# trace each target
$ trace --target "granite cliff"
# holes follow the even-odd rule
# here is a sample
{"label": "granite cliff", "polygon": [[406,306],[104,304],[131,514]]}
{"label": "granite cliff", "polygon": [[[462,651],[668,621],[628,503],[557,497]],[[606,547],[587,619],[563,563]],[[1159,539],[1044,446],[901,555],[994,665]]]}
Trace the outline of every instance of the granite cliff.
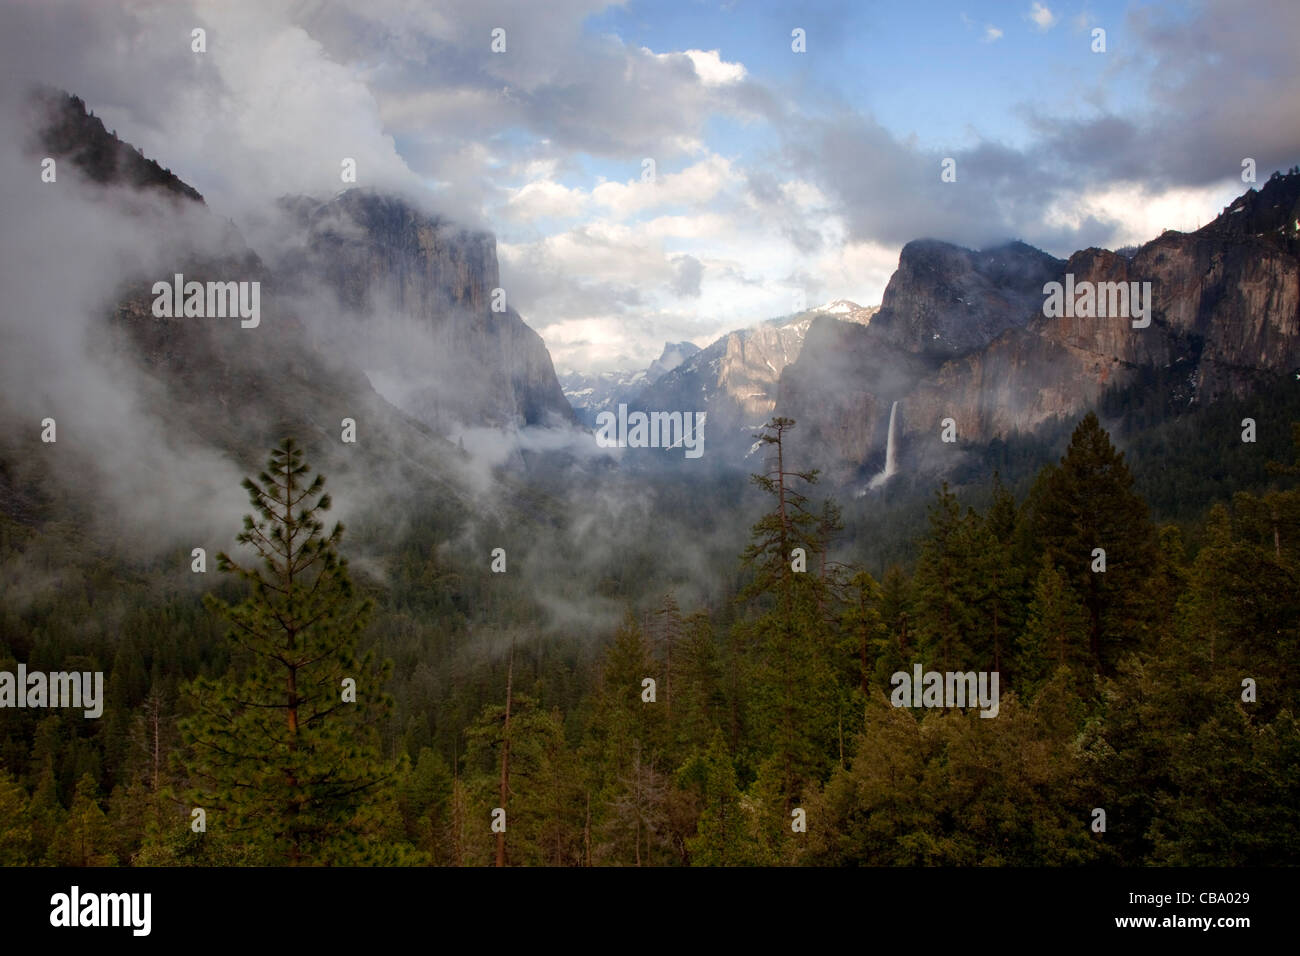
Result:
{"label": "granite cliff", "polygon": [[[797,420],[810,455],[842,481],[873,474],[881,465],[890,404],[900,400],[903,441],[935,438],[945,417],[955,420],[959,439],[980,442],[1035,428],[1056,417],[1075,415],[1094,404],[1107,387],[1135,382],[1143,368],[1177,369],[1191,403],[1208,403],[1226,394],[1247,395],[1262,379],[1300,366],[1300,172],[1292,171],[1242,195],[1209,224],[1193,233],[1166,232],[1128,255],[1090,247],[1062,261],[1018,243],[978,252],[930,240],[908,243],[887,288],[879,315],[865,328],[822,318],[810,329],[802,353],[781,377],[778,411]],[[1075,283],[1150,282],[1152,316],[1150,326],[1136,329],[1126,317],[1045,316],[1044,286],[1071,274]]]}

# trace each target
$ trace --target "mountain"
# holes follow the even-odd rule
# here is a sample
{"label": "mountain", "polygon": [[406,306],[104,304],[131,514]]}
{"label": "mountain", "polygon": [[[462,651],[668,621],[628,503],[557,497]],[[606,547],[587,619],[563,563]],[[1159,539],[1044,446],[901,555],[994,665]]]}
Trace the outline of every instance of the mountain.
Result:
{"label": "mountain", "polygon": [[[908,243],[885,293],[880,312],[866,328],[824,317],[814,323],[802,353],[781,378],[779,411],[797,420],[809,454],[842,481],[865,477],[881,468],[891,403],[900,401],[902,444],[937,457],[942,419],[952,418],[961,441],[982,442],[1035,428],[1095,405],[1104,390],[1137,382],[1146,369],[1178,369],[1187,403],[1208,403],[1226,395],[1242,396],[1271,377],[1300,365],[1300,172],[1274,175],[1259,191],[1251,189],[1209,224],[1193,233],[1166,232],[1127,256],[1093,247],[1062,261],[1018,242],[978,252],[931,240]],[[1150,325],[1139,329],[1126,317],[1100,318],[1045,314],[1045,284],[1067,280],[1077,288],[1111,282],[1150,283]]]}
{"label": "mountain", "polygon": [[769,320],[752,327],[729,332],[642,390],[628,406],[647,411],[707,412],[705,456],[711,463],[743,467],[753,445],[755,432],[770,418],[776,406],[778,384],[782,371],[800,355],[809,328],[823,317],[842,316],[846,325],[869,324],[877,311],[841,299],[826,306],[794,315]]}
{"label": "mountain", "polygon": [[594,374],[570,372],[560,378],[561,386],[577,417],[586,427],[595,427],[596,417],[601,411],[617,409],[618,404],[634,401],[642,389],[658,380],[700,351],[699,347],[690,342],[665,343],[660,356],[644,369],[636,371],[605,372]]}
{"label": "mountain", "polygon": [[468,231],[439,217],[426,215],[402,199],[353,188],[325,202],[295,196],[282,202],[301,240],[275,264],[278,271],[302,294],[323,286],[334,291],[333,305],[343,313],[343,321],[332,330],[339,345],[357,351],[381,394],[431,427],[444,432],[458,426],[515,428],[526,425],[570,424],[576,420],[562,391],[544,342],[507,303],[507,291],[501,287],[494,236]]}
{"label": "mountain", "polygon": [[870,323],[879,310],[880,306],[863,307],[852,301],[844,299],[836,299],[810,310],[811,313],[830,315],[843,320],[859,324],[866,325]]}
{"label": "mountain", "polygon": [[943,360],[984,347],[1008,329],[1025,327],[1042,307],[1042,284],[1058,276],[1062,262],[1019,241],[977,252],[933,240],[917,240],[906,244],[900,255],[899,266],[886,287],[879,312],[871,322],[872,338],[929,359]]}
{"label": "mountain", "polygon": [[[402,199],[353,188],[323,202],[304,197],[286,198],[279,204],[294,232],[266,269],[281,296],[306,301],[323,286],[333,291],[337,323],[311,323],[317,344],[338,346],[359,356],[387,398],[440,432],[456,425],[509,427],[575,421],[541,337],[510,307],[493,311],[493,292],[501,287],[494,237],[424,213]],[[48,116],[40,140],[53,156],[68,156],[94,182],[164,189],[202,204],[201,194],[106,131],[77,98],[45,91],[38,97]]]}
{"label": "mountain", "polygon": [[[173,500],[156,502],[156,514],[178,517],[216,488],[238,493],[238,475],[261,466],[268,448],[292,433],[317,468],[329,474],[338,499],[381,510],[418,495],[440,497],[450,512],[470,500],[463,454],[443,436],[448,425],[505,426],[573,420],[544,345],[513,309],[492,312],[492,290],[500,285],[493,238],[459,229],[394,198],[353,190],[322,202],[297,197],[283,202],[283,222],[296,231],[266,259],[212,212],[195,189],[106,130],[77,97],[43,91],[35,96],[32,151],[58,160],[58,185],[80,181],[87,192],[42,193],[94,212],[95,232],[86,224],[77,254],[115,264],[73,299],[86,314],[84,340],[50,349],[38,327],[14,326],[5,348],[52,362],[27,370],[46,398],[12,381],[0,411],[0,505],[8,518],[25,523],[100,499],[106,486],[126,495],[131,473],[111,474],[117,464],[143,472],[177,469]],[[261,290],[259,324],[247,329],[238,320],[155,316],[153,283],[178,273],[188,282],[256,284]],[[41,445],[29,425],[34,400],[59,422],[58,444]],[[137,255],[124,237],[152,231],[162,238]],[[39,276],[28,291],[11,286],[9,294],[45,300]],[[342,440],[344,420],[355,422],[356,445]],[[384,391],[408,373],[409,388]],[[130,410],[115,415],[113,401]]]}
{"label": "mountain", "polygon": [[[268,449],[291,433],[342,496],[354,491],[375,507],[404,498],[414,489],[457,497],[456,448],[377,394],[350,354],[320,347],[309,323],[310,303],[295,296],[231,225],[221,223],[193,188],[107,131],[77,97],[43,90],[32,99],[38,113],[33,146],[58,160],[58,184],[82,181],[99,223],[109,223],[126,235],[157,229],[167,234],[157,247],[125,258],[121,235],[87,232],[82,246],[128,266],[88,292],[84,339],[56,352],[33,349],[24,332],[6,345],[53,362],[30,372],[47,392],[60,440],[46,445],[36,442],[29,428],[3,428],[6,438],[0,447],[0,504],[7,517],[28,525],[129,491],[131,473],[177,475],[175,484],[155,478],[169,493],[141,506],[172,517],[161,524],[179,526],[224,477],[237,483],[222,491],[237,491],[238,474],[262,466]],[[154,281],[181,272],[187,282],[257,283],[262,291],[258,325],[245,329],[238,320],[154,315]],[[0,417],[12,423],[30,417],[18,382],[9,383]],[[341,441],[343,419],[354,420],[364,455]],[[10,296],[24,297],[25,289],[9,287]],[[110,411],[123,401],[126,414]]]}
{"label": "mountain", "polygon": [[126,185],[132,188],[161,190],[177,198],[203,203],[203,198],[199,192],[153,160],[146,158],[140,150],[118,138],[114,130],[111,134],[99,119],[87,110],[83,100],[50,87],[41,87],[32,92],[30,104],[35,113],[36,143],[44,154],[59,160],[68,159],[90,181],[103,185]]}
{"label": "mountain", "polygon": [[666,374],[677,368],[690,358],[702,350],[691,342],[679,342],[677,343],[666,343],[660,357],[650,364],[645,373],[644,384],[648,385],[656,382]]}

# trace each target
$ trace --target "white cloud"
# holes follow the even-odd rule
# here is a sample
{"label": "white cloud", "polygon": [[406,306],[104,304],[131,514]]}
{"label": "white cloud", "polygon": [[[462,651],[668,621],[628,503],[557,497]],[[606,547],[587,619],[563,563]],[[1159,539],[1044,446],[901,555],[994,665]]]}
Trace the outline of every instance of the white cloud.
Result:
{"label": "white cloud", "polygon": [[[677,174],[661,177],[658,185],[603,183],[591,191],[589,207],[606,213],[560,233],[498,245],[505,280],[520,311],[543,335],[557,367],[599,371],[642,367],[658,354],[665,341],[690,339],[704,346],[726,332],[789,311],[792,289],[802,289],[809,299],[846,297],[868,304],[877,302],[897,263],[898,248],[872,243],[846,241],[847,228],[819,187],[798,177],[780,180],[759,176],[723,157],[712,155]],[[644,212],[673,205],[686,207],[644,219]],[[690,260],[690,282],[683,281],[683,262]]]}
{"label": "white cloud", "polygon": [[601,183],[592,190],[591,197],[593,202],[606,208],[615,219],[622,219],[653,207],[674,204],[699,205],[711,201],[727,186],[735,182],[730,162],[722,156],[711,154],[704,159],[676,173],[657,175],[654,182],[643,182],[638,179],[624,183],[608,182]]}
{"label": "white cloud", "polygon": [[739,62],[727,62],[722,60],[718,50],[705,51],[692,49],[685,51],[685,55],[690,58],[701,81],[707,86],[721,86],[739,82],[747,76],[746,68]]}
{"label": "white cloud", "polygon": [[504,214],[515,221],[530,221],[542,218],[568,219],[581,215],[587,207],[587,197],[581,190],[568,188],[554,181],[544,180],[529,183],[515,190],[508,190],[509,196]]}
{"label": "white cloud", "polygon": [[872,242],[842,242],[828,249],[826,253],[811,263],[813,272],[821,281],[823,291],[837,298],[846,298],[864,306],[880,304],[885,288],[898,265],[899,248]]}
{"label": "white cloud", "polygon": [[641,47],[639,52],[666,65],[671,65],[685,59],[690,61],[699,80],[706,87],[726,86],[737,83],[746,78],[748,72],[742,63],[723,61],[718,50],[705,51],[697,49],[657,54],[645,47]]}
{"label": "white cloud", "polygon": [[1047,31],[1057,22],[1058,18],[1044,3],[1035,0],[1026,16],[1029,20],[1033,22],[1040,31]]}
{"label": "white cloud", "polygon": [[[1089,217],[1118,224],[1111,244],[1115,247],[1142,244],[1156,237],[1167,228],[1188,233],[1202,227],[1241,193],[1240,181],[1230,178],[1219,183],[1199,188],[1176,188],[1154,193],[1138,184],[1115,184],[1102,189],[1090,191],[1072,199],[1058,201],[1045,212],[1044,220],[1048,225],[1078,228]],[[1058,250],[1057,254],[1068,254],[1075,250]]]}
{"label": "white cloud", "polygon": [[[1235,169],[1236,145],[1207,161],[1201,149],[1170,150],[1173,162],[1149,160],[1148,122],[1123,117],[1043,127],[1044,149],[1015,149],[982,140],[957,156],[980,190],[937,189],[936,159],[852,108],[823,117],[773,90],[715,49],[659,53],[583,27],[608,0],[522,4],[514,0],[371,0],[366,5],[127,1],[111,11],[92,0],[46,0],[40,5],[9,3],[13,29],[0,32],[0,55],[14,78],[32,74],[81,93],[112,128],[197,186],[222,217],[288,192],[335,192],[341,158],[356,158],[362,186],[422,192],[444,215],[499,232],[503,278],[526,321],[543,331],[558,363],[595,364],[625,355],[648,361],[668,337],[697,339],[783,311],[795,284],[816,299],[877,300],[898,255],[890,244],[925,234],[967,242],[986,227],[1040,243],[1144,242],[1166,227],[1193,229],[1239,191],[1241,184],[1150,194],[1121,183],[1099,191],[1083,186],[1157,167],[1168,181],[1205,183],[1204,167]],[[1206,32],[1241,64],[1268,53],[1270,71],[1239,70],[1225,111],[1220,69],[1160,70],[1156,104],[1172,130],[1201,103],[1218,104],[1222,120],[1197,142],[1253,143],[1289,166],[1294,123],[1284,123],[1291,58],[1283,28],[1259,37],[1228,3],[1210,3]],[[755,151],[705,140],[717,118],[773,120]],[[1197,33],[1161,32],[1152,13],[1146,43],[1168,64],[1197,64]],[[1071,18],[1050,0],[1019,0],[1024,18],[1043,31]],[[961,13],[962,21],[983,44],[1001,41],[1004,30]],[[590,163],[617,163],[612,181],[584,182],[573,177]],[[209,53],[196,58],[183,40],[196,23],[209,29]],[[488,51],[490,29],[499,24],[509,31],[509,55]],[[656,184],[640,183],[641,158],[660,164]],[[1245,105],[1277,101],[1265,127]],[[1075,163],[1086,176],[1056,176],[1062,163]]]}

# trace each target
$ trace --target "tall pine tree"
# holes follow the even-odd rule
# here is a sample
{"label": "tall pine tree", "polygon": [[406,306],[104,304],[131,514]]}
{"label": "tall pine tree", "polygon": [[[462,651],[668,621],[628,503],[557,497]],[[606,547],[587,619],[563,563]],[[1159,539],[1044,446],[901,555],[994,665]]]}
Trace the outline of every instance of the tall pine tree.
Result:
{"label": "tall pine tree", "polygon": [[[1121,452],[1116,450],[1095,414],[1090,411],[1075,429],[1065,456],[1035,487],[1032,505],[1034,534],[1041,549],[1045,550],[1081,599],[1088,615],[1089,650],[1096,665],[1102,672],[1111,673],[1124,650],[1141,646],[1151,628],[1155,607],[1151,593],[1152,576],[1157,564],[1156,538],[1145,501],[1133,489],[1134,480]],[[1104,552],[1105,570],[1101,570],[1099,549]]]}
{"label": "tall pine tree", "polygon": [[390,707],[380,685],[385,674],[373,666],[371,655],[358,659],[357,647],[371,604],[354,596],[345,560],[338,555],[342,524],[326,533],[318,515],[331,506],[322,475],[310,480],[298,445],[288,438],[272,454],[265,472],[243,483],[258,517],[247,516],[237,542],[254,549],[259,562],[245,568],[221,552],[217,566],[248,584],[248,596],[233,605],[208,595],[208,605],[228,618],[233,649],[233,670],[223,679],[196,679],[189,689],[193,712],[181,723],[196,806],[204,808],[209,831],[216,830],[255,851],[266,863],[350,863],[383,859],[371,834],[375,787],[390,775],[380,755],[376,725]]}

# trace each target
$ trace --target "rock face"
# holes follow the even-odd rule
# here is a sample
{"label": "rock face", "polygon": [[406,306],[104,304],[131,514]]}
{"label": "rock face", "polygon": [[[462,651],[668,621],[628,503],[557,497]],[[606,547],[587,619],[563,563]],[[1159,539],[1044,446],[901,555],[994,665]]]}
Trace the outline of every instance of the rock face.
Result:
{"label": "rock face", "polygon": [[44,89],[31,97],[34,153],[59,159],[58,175],[83,178],[104,187],[106,201],[121,201],[123,217],[137,214],[131,195],[165,193],[188,211],[174,226],[203,234],[193,240],[176,236],[165,275],[181,271],[188,280],[260,282],[262,321],[256,329],[242,329],[238,323],[189,318],[157,319],[151,313],[153,275],[124,275],[105,301],[105,320],[90,327],[95,345],[138,369],[148,403],[171,431],[250,464],[258,464],[267,447],[292,432],[344,479],[358,457],[338,453],[340,421],[355,418],[396,470],[414,466],[426,488],[449,447],[432,425],[512,426],[573,419],[543,342],[512,310],[492,312],[492,290],[500,285],[494,239],[423,214],[401,200],[359,191],[346,192],[327,202],[285,200],[283,221],[296,230],[269,261],[250,249],[234,227],[215,223],[198,192],[106,130],[77,97]]}
{"label": "rock face", "polygon": [[[809,330],[819,322],[830,321],[821,310],[814,310],[791,317],[771,320],[756,326],[728,333],[643,390],[629,406],[648,411],[706,412],[706,456],[712,461],[740,466],[752,447],[755,434],[771,417],[777,405],[777,388],[783,371],[802,353]],[[871,321],[876,310],[845,302],[830,304],[844,320],[836,324],[858,330]]]}
{"label": "rock face", "polygon": [[382,394],[437,430],[461,425],[510,427],[570,423],[575,420],[542,340],[507,303],[500,282],[495,240],[490,234],[470,232],[444,220],[423,214],[404,200],[363,190],[349,190],[326,203],[300,198],[285,201],[284,207],[301,232],[303,243],[276,265],[303,292],[322,284],[334,291],[334,305],[346,316],[342,327],[331,330],[334,341],[361,351],[363,363]]}
{"label": "rock face", "polygon": [[[1075,415],[1096,402],[1107,386],[1132,383],[1143,368],[1185,367],[1191,401],[1208,403],[1225,394],[1246,394],[1263,377],[1300,366],[1300,172],[1293,171],[1241,196],[1210,224],[1190,235],[1169,231],[1127,256],[1100,249],[1081,250],[1064,262],[1019,243],[978,253],[930,240],[906,245],[879,312],[869,327],[848,326],[826,317],[815,324],[797,361],[782,374],[778,411],[796,420],[813,459],[842,481],[876,472],[882,465],[887,418],[892,400],[901,400],[902,435],[937,435],[943,418],[953,418],[961,440],[983,441],[1034,428],[1055,417]],[[1134,328],[1127,317],[1044,316],[1044,283],[1063,280],[1068,272],[1075,283],[1150,282],[1152,315],[1149,328]]]}
{"label": "rock face", "polygon": [[983,347],[1007,329],[1025,327],[1035,314],[1041,313],[1043,284],[1058,275],[1062,262],[1020,242],[976,252],[933,240],[919,240],[908,243],[900,254],[899,266],[886,287],[880,310],[871,323],[881,341],[930,359],[946,359]]}
{"label": "rock face", "polygon": [[69,159],[89,180],[103,185],[114,184],[126,185],[136,189],[160,189],[180,198],[203,203],[203,198],[197,191],[154,161],[148,159],[137,149],[106,130],[101,120],[86,111],[84,102],[78,97],[50,88],[41,88],[33,92],[30,105],[36,115],[32,119],[36,132],[34,145],[39,145],[43,153],[57,160]]}
{"label": "rock face", "polygon": [[[161,514],[156,535],[183,524],[192,531],[207,520],[204,502],[222,491],[214,484],[229,465],[231,478],[262,466],[268,449],[290,435],[305,449],[309,462],[330,475],[331,487],[349,515],[371,507],[383,515],[417,494],[440,494],[450,501],[464,500],[456,447],[386,401],[371,386],[350,354],[319,348],[304,317],[306,303],[288,294],[283,281],[238,236],[211,215],[195,191],[119,140],[86,114],[80,99],[41,96],[34,156],[59,156],[58,181],[90,183],[83,200],[106,209],[134,231],[152,224],[160,213],[169,230],[166,248],[148,250],[149,262],[140,273],[115,275],[85,306],[85,324],[72,349],[32,353],[44,363],[35,370],[82,433],[96,432],[97,440],[60,443],[63,459],[32,454],[30,431],[15,424],[27,417],[12,388],[0,395],[0,514],[28,524],[83,502],[115,501],[121,492],[104,452],[114,441],[138,472],[156,481],[146,496],[133,486],[128,499],[148,498],[142,509]],[[261,283],[261,323],[254,328],[208,316],[155,317],[153,282],[181,271],[188,281],[242,281]],[[88,369],[105,369],[114,386],[95,392],[99,401],[123,401],[130,414],[101,416],[92,430],[85,423],[95,411],[77,392],[77,377]],[[125,240],[112,233],[89,238],[110,262],[135,261],[121,256]],[[340,442],[342,419],[355,419],[367,454]],[[160,476],[183,474],[187,480],[170,483]],[[41,142],[41,130],[54,138]]]}
{"label": "rock face", "polygon": [[643,389],[654,383],[702,350],[691,342],[665,343],[660,356],[645,369],[628,372],[608,372],[593,374],[570,372],[560,378],[564,393],[580,422],[587,427],[595,427],[597,416],[603,411],[616,410],[619,403],[633,402]]}
{"label": "rock face", "polygon": [[[779,384],[779,401],[774,413],[795,419],[799,446],[807,451],[807,459],[837,478],[856,474],[858,464],[871,460],[877,447],[881,450],[880,461],[872,461],[873,473],[882,467],[891,402],[904,396],[914,384],[934,366],[922,356],[893,344],[869,326],[845,323],[825,315],[812,323],[798,360],[783,371]],[[900,417],[906,431],[906,408]]]}
{"label": "rock face", "polygon": [[676,343],[666,343],[660,355],[645,371],[644,384],[653,384],[702,350],[692,342],[678,342]]}

